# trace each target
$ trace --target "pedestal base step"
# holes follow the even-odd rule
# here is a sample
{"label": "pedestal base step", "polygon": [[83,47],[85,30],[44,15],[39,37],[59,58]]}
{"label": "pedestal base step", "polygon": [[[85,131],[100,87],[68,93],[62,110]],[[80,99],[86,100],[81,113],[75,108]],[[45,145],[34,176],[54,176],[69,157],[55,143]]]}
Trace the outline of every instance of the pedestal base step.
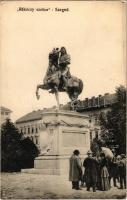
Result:
{"label": "pedestal base step", "polygon": [[32,168],[30,169],[22,169],[21,172],[25,173],[38,174],[51,175],[63,175],[62,171],[61,173],[59,169],[38,169]]}

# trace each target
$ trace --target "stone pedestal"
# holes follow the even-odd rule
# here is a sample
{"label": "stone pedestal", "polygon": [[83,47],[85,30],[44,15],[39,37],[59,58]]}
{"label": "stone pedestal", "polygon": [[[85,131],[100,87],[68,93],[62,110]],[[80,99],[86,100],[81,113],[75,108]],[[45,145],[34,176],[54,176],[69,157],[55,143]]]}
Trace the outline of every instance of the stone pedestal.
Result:
{"label": "stone pedestal", "polygon": [[51,174],[59,175],[68,174],[69,172],[69,159],[75,149],[77,149],[80,151],[80,155],[83,159],[87,152],[90,148],[89,129],[89,117],[83,114],[82,114],[72,111],[51,110],[53,111],[47,111],[43,112],[42,117],[42,118],[44,125],[40,133],[40,141],[41,155],[35,159],[34,166],[34,172],[36,173]]}

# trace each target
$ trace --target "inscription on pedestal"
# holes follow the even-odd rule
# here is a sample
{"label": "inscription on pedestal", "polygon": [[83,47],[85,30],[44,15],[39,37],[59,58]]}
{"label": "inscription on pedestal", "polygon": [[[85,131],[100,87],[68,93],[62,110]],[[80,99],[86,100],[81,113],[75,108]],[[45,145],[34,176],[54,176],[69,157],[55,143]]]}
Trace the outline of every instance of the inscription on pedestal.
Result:
{"label": "inscription on pedestal", "polygon": [[67,131],[62,131],[62,135],[63,147],[77,147],[81,146],[79,147],[84,147],[86,144],[86,133],[84,132]]}

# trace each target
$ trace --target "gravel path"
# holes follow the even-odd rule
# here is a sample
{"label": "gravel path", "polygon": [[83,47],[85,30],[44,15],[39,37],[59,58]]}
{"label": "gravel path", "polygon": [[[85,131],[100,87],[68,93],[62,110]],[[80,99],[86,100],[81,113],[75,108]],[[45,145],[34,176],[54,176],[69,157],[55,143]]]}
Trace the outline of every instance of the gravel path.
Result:
{"label": "gravel path", "polygon": [[57,176],[51,175],[30,174],[22,173],[2,173],[1,177],[2,191],[2,199],[121,199],[125,198],[126,194],[126,190],[121,190],[117,188],[112,187],[111,190],[103,192],[104,191],[98,191],[94,193],[91,190],[90,192],[86,191],[86,188],[82,188],[84,189],[78,191],[76,190],[72,190],[71,187],[71,183],[64,177]]}

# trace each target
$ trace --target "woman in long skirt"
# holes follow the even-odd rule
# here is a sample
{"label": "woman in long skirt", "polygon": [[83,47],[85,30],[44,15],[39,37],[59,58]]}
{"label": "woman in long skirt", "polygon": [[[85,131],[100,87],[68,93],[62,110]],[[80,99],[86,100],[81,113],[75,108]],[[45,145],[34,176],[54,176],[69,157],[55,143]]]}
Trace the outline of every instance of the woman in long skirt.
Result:
{"label": "woman in long skirt", "polygon": [[109,174],[107,166],[108,168],[108,162],[106,158],[105,159],[105,154],[103,153],[99,156],[101,156],[100,167],[101,182],[101,189],[104,191],[106,191],[110,189],[109,178]]}

